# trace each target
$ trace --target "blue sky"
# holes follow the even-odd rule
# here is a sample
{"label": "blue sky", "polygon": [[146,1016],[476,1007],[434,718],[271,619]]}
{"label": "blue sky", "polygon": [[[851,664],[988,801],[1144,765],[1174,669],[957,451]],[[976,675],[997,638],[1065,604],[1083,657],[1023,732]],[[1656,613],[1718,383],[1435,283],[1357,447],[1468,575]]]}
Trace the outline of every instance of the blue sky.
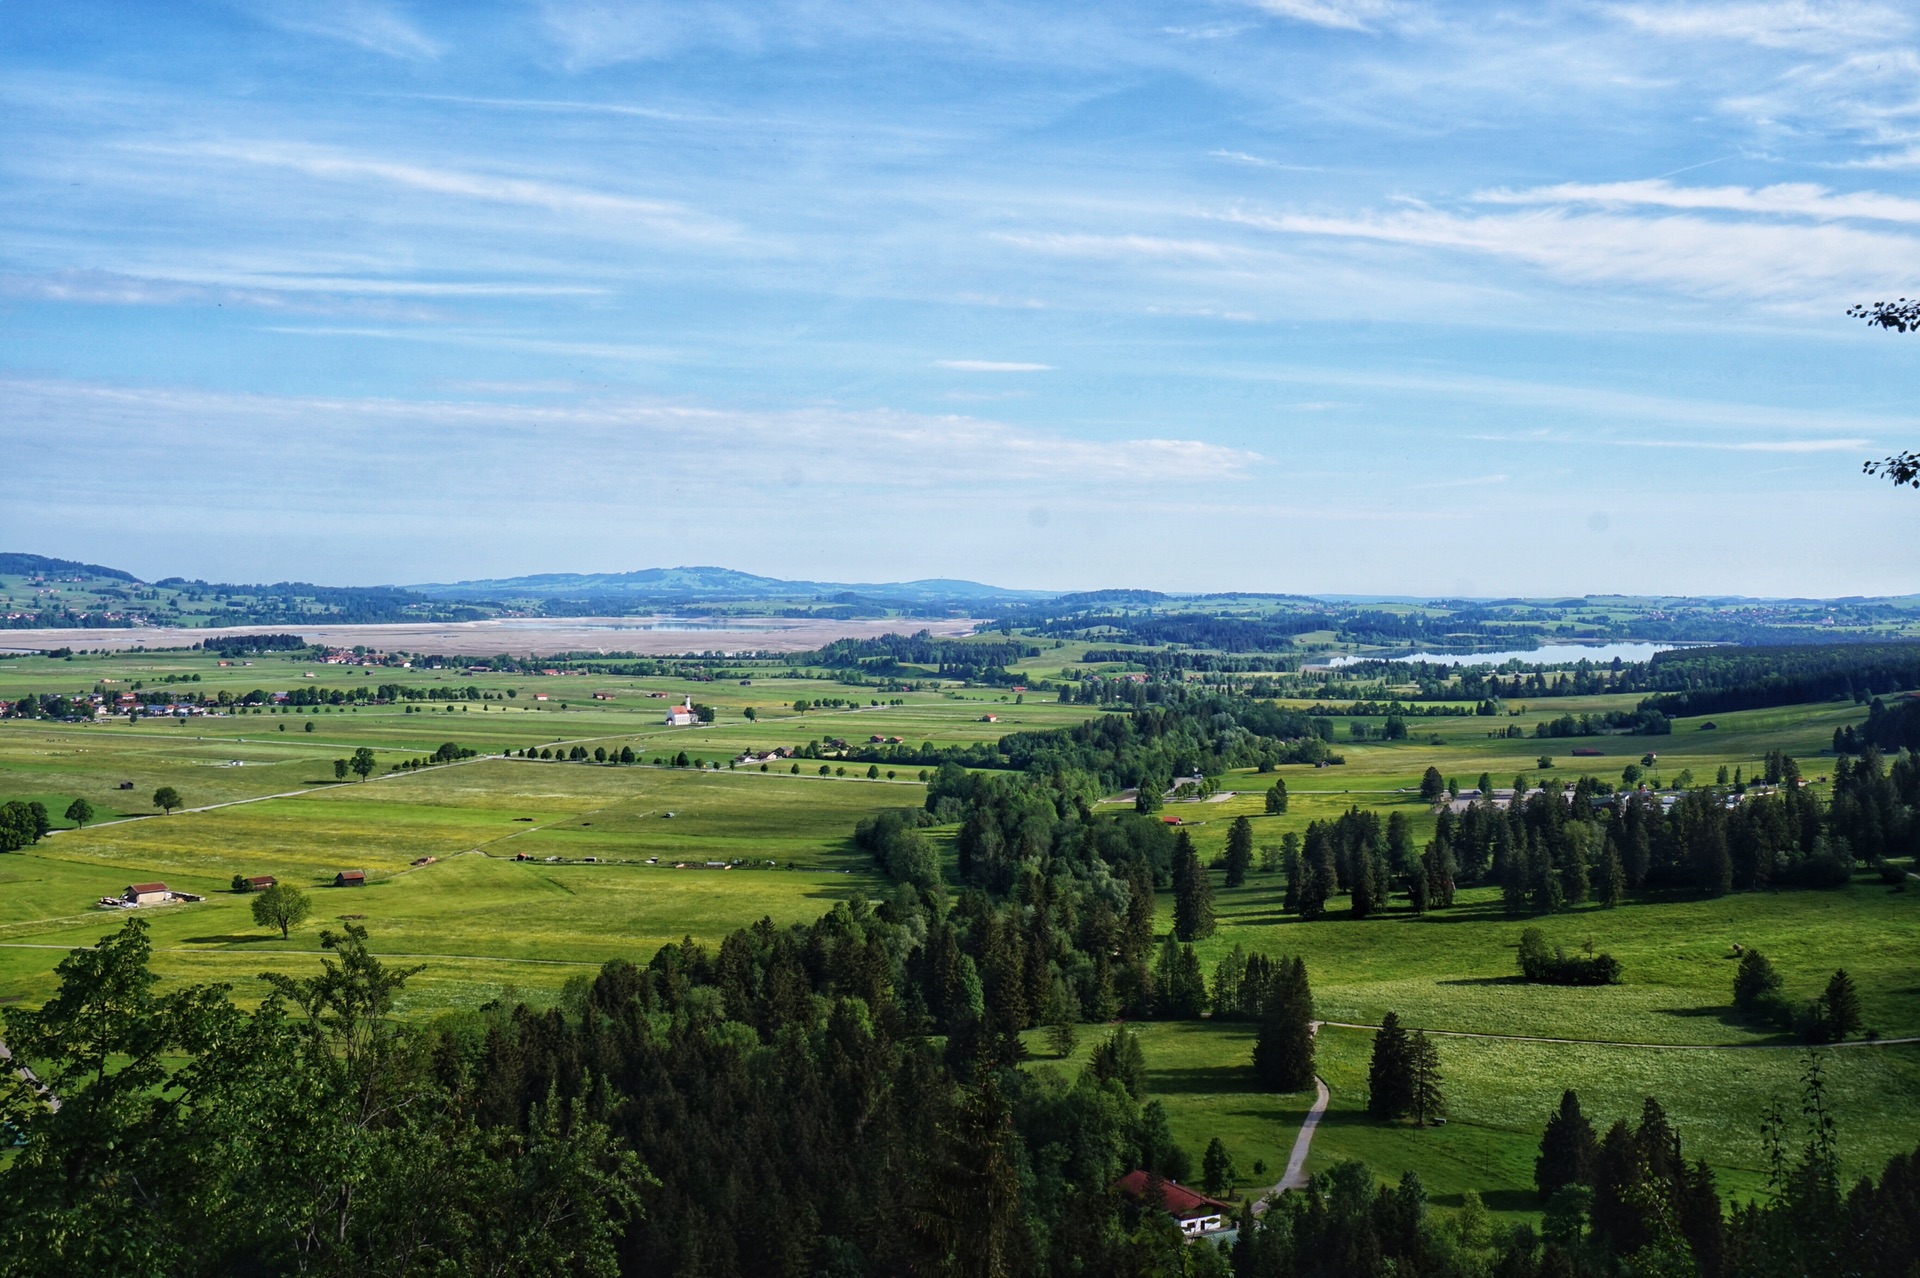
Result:
{"label": "blue sky", "polygon": [[144,574],[367,583],[714,562],[777,575],[862,580],[961,575],[1015,586],[1498,594],[1606,591],[1832,595],[1920,590],[1920,497],[1859,475],[1862,459],[1920,443],[1920,337],[1865,329],[1847,305],[1920,291],[1920,20],[1909,5],[1722,0],[1704,3],[1428,4],[1407,0],[1192,0],[1188,3],[389,3],[371,0],[92,4],[0,4],[0,547],[101,560]]}

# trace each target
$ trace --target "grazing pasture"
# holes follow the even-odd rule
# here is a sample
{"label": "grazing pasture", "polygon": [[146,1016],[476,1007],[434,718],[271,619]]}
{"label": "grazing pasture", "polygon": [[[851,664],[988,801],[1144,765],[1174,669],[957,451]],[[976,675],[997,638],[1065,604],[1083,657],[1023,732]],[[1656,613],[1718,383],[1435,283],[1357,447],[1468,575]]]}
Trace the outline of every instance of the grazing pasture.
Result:
{"label": "grazing pasture", "polygon": [[[765,916],[780,924],[810,921],[855,892],[882,898],[894,890],[849,839],[856,821],[880,809],[923,805],[922,765],[803,759],[731,767],[740,753],[886,741],[961,747],[1115,712],[980,687],[882,693],[759,671],[747,682],[354,669],[264,656],[253,666],[218,666],[208,654],[148,653],[0,662],[0,696],[101,686],[233,692],[394,682],[430,689],[479,688],[479,699],[70,723],[0,720],[0,799],[40,800],[62,828],[24,853],[0,857],[0,1001],[38,1001],[63,953],[117,928],[123,915],[94,905],[133,882],[159,880],[204,902],[146,908],[162,982],[222,981],[251,1002],[260,971],[310,971],[322,929],[363,920],[379,953],[423,967],[399,1009],[420,1019],[501,999],[548,1005],[610,958],[641,962],[685,936],[708,946]],[[1195,947],[1207,974],[1233,949],[1306,960],[1320,1018],[1319,1070],[1333,1094],[1309,1167],[1358,1156],[1386,1174],[1415,1168],[1442,1205],[1475,1188],[1498,1212],[1532,1212],[1531,1162],[1543,1122],[1564,1087],[1576,1087],[1597,1124],[1634,1114],[1648,1094],[1667,1104],[1690,1155],[1709,1158],[1726,1188],[1752,1193],[1760,1185],[1759,1111],[1771,1099],[1793,1100],[1803,1053],[1730,1009],[1735,943],[1768,953],[1794,999],[1811,999],[1838,966],[1855,975],[1867,1026],[1886,1039],[1920,1035],[1920,894],[1893,890],[1864,872],[1842,890],[1702,897],[1673,891],[1521,921],[1504,916],[1496,889],[1465,888],[1453,910],[1303,921],[1283,912],[1281,876],[1259,871],[1234,890],[1213,870],[1218,929]],[[1498,716],[1412,717],[1406,741],[1353,740],[1348,717],[1332,720],[1340,765],[1226,773],[1212,797],[1166,803],[1207,863],[1222,855],[1234,818],[1249,817],[1259,849],[1354,806],[1408,817],[1417,846],[1430,838],[1436,816],[1417,790],[1429,764],[1460,785],[1619,775],[1651,751],[1650,775],[1711,781],[1722,767],[1755,774],[1768,750],[1785,749],[1824,790],[1833,729],[1860,721],[1859,706],[1835,702],[1676,721],[1672,736],[1553,739],[1504,735],[1561,715],[1631,708],[1631,697],[1547,698]],[[1252,1088],[1251,1025],[1194,1020],[1140,1025],[1153,1093],[1165,1103],[1175,1136],[1196,1155],[1216,1135],[1234,1153],[1243,1190],[1276,1180],[1312,1095],[1263,1095]],[[1920,1085],[1920,1045],[1880,1045],[1825,1053],[1847,1169],[1861,1172],[1920,1139],[1905,1098]],[[1475,1036],[1439,1040],[1451,1122],[1425,1131],[1365,1116],[1369,1029],[1391,1010],[1408,1026]],[[1514,950],[1523,925],[1541,926],[1552,944],[1612,953],[1627,973],[1622,985],[1574,990],[1519,982]],[[286,940],[252,922],[249,897],[227,890],[234,875],[272,875],[311,892],[313,915]],[[520,751],[577,747],[635,751],[637,764],[529,760]],[[1031,1069],[1077,1069],[1107,1030],[1081,1025],[1076,1053],[1056,1064],[1034,1030]],[[715,709],[711,726],[667,728],[665,708],[687,697]],[[370,780],[338,779],[333,763],[366,747],[377,761]],[[1082,644],[1027,662],[1035,679],[1078,657]],[[149,800],[160,785],[180,790],[186,810],[162,817]],[[77,796],[96,810],[86,829],[57,818]],[[1286,814],[1267,815],[1265,791],[1281,779],[1290,793]],[[475,757],[414,769],[447,742]],[[954,827],[927,832],[952,868]],[[367,887],[330,887],[341,869],[365,870]],[[796,711],[793,703],[839,697],[851,705]]]}

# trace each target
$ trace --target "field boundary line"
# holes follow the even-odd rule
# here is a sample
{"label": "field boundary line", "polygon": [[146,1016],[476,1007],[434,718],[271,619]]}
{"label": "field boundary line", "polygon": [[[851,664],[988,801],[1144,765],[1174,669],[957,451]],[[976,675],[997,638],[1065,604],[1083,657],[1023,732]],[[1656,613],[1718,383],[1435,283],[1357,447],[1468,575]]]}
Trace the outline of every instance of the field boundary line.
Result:
{"label": "field boundary line", "polygon": [[[1670,1051],[1781,1050],[1807,1050],[1811,1048],[1863,1048],[1920,1044],[1920,1036],[1850,1040],[1824,1044],[1784,1043],[1735,1043],[1701,1044],[1655,1043],[1522,1035],[1424,1028],[1426,1034],[1442,1037],[1543,1044]],[[1376,1032],[1381,1028],[1376,1025],[1327,1021],[1319,1021],[1318,1026]]]}
{"label": "field boundary line", "polygon": [[[608,960],[570,960],[526,957],[431,953],[383,952],[376,953],[377,958],[466,961],[594,967],[602,967]],[[265,958],[275,955],[333,955],[335,951],[320,949],[291,950],[287,949],[254,951],[218,948],[153,947],[153,953],[189,954],[193,955]],[[19,948],[68,951],[83,947],[46,943],[0,942],[0,948]]]}

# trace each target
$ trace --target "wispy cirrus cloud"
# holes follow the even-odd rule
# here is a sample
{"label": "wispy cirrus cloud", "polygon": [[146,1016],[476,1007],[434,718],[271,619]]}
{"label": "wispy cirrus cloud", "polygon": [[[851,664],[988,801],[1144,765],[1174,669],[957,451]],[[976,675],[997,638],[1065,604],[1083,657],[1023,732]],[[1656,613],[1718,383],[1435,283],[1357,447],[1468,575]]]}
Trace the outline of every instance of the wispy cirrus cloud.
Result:
{"label": "wispy cirrus cloud", "polygon": [[936,367],[965,372],[1031,372],[1052,371],[1054,366],[1042,363],[980,360],[976,359],[938,359],[933,362]]}
{"label": "wispy cirrus cloud", "polygon": [[[72,447],[111,449],[129,427],[137,427],[145,446],[191,469],[200,450],[234,449],[236,457],[264,457],[324,426],[338,447],[378,455],[393,465],[427,465],[438,449],[484,447],[486,462],[476,459],[471,478],[483,488],[520,485],[529,465],[578,465],[601,486],[652,481],[662,466],[682,467],[678,488],[727,490],[747,478],[773,483],[789,466],[800,465],[858,484],[942,488],[957,482],[1005,485],[1096,480],[1120,483],[1209,482],[1243,477],[1266,460],[1257,452],[1192,438],[1068,436],[984,417],[815,407],[754,411],[592,392],[559,399],[543,390],[537,400],[264,395],[214,392],[176,387],[0,377],[0,416],[19,424],[65,422]],[[721,474],[699,463],[719,449],[739,459]]]}
{"label": "wispy cirrus cloud", "polygon": [[257,17],[284,30],[338,40],[391,57],[413,59],[438,58],[442,47],[395,7],[366,0],[261,0],[245,8]]}
{"label": "wispy cirrus cloud", "polygon": [[1656,36],[1697,40],[1737,41],[1773,49],[1826,51],[1899,38],[1913,29],[1912,17],[1894,6],[1845,0],[1816,3],[1811,0],[1736,0],[1730,3],[1632,4],[1615,6],[1609,11],[1633,29]]}
{"label": "wispy cirrus cloud", "polygon": [[1878,286],[1888,278],[1920,277],[1920,238],[1845,224],[1718,219],[1677,212],[1649,216],[1569,209],[1562,203],[1515,214],[1421,208],[1350,215],[1227,213],[1223,220],[1285,235],[1386,244],[1517,261],[1574,283],[1649,286],[1705,298],[1741,298],[1776,304],[1828,306],[1836,292]]}
{"label": "wispy cirrus cloud", "polygon": [[1251,0],[1255,7],[1274,16],[1323,27],[1360,32],[1370,31],[1395,14],[1402,7],[1391,0]]}
{"label": "wispy cirrus cloud", "polygon": [[737,227],[675,201],[648,198],[541,179],[477,172],[379,157],[294,142],[265,140],[133,145],[129,149],[157,155],[194,158],[260,168],[275,168],[333,181],[371,183],[433,195],[539,209],[582,217],[613,226],[639,227],[688,239],[719,241],[738,239]]}
{"label": "wispy cirrus cloud", "polygon": [[1592,205],[1611,208],[1652,207],[1696,211],[1728,212],[1824,220],[1862,220],[1920,224],[1920,200],[1870,191],[1838,193],[1812,183],[1782,183],[1759,188],[1731,186],[1703,187],[1679,186],[1665,180],[1651,179],[1601,183],[1566,183],[1522,189],[1495,189],[1477,193],[1470,198],[1477,203],[1500,205]]}

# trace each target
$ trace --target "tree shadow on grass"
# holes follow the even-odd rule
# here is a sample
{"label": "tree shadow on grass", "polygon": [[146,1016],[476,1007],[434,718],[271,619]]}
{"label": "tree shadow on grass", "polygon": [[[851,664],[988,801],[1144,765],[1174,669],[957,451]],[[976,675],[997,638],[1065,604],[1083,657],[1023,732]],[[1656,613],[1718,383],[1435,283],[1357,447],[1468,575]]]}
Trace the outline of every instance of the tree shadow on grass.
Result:
{"label": "tree shadow on grass", "polygon": [[267,934],[241,934],[200,936],[183,938],[184,944],[216,945],[247,944],[281,939]]}
{"label": "tree shadow on grass", "polygon": [[[1536,1192],[1522,1189],[1489,1189],[1478,1191],[1484,1206],[1491,1211],[1508,1213],[1535,1212],[1540,1210],[1541,1204]],[[1436,1205],[1457,1209],[1464,1204],[1464,1193],[1434,1194],[1429,1201]]]}
{"label": "tree shadow on grass", "polygon": [[1179,1069],[1149,1069],[1148,1074],[1148,1094],[1213,1094],[1231,1092],[1251,1092],[1253,1083],[1252,1066],[1220,1066]]}
{"label": "tree shadow on grass", "polygon": [[1437,981],[1439,985],[1458,986],[1499,986],[1522,985],[1527,983],[1523,975],[1516,974],[1511,975],[1465,978],[1454,978]]}

